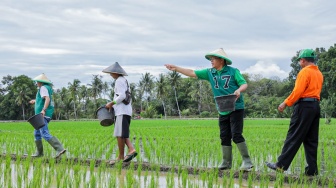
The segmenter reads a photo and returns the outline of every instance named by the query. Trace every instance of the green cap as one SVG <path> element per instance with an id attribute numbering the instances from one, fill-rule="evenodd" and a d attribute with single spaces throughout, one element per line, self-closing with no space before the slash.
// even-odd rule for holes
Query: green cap
<path id="1" fill-rule="evenodd" d="M 300 60 L 302 58 L 314 58 L 315 60 L 316 56 L 315 51 L 311 49 L 304 49 L 302 50 L 301 50 L 297 59 L 298 60 Z"/>

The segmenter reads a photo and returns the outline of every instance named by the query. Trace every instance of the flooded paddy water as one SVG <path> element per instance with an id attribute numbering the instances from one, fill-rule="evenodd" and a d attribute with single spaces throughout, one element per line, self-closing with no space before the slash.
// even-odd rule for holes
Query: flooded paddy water
<path id="1" fill-rule="evenodd" d="M 230 171 L 219 171 L 215 169 L 197 169 L 190 167 L 186 167 L 178 166 L 173 168 L 166 166 L 154 164 L 133 162 L 123 163 L 118 163 L 114 165 L 108 165 L 106 160 L 85 160 L 65 158 L 59 159 L 50 159 L 45 157 L 39 158 L 31 158 L 27 156 L 19 157 L 15 155 L 6 155 L 1 155 L 2 162 L 0 166 L 1 175 L 0 182 L 0 187 L 33 187 L 37 186 L 44 187 L 114 187 L 233 187 L 237 188 L 250 187 L 258 188 L 261 187 L 293 187 L 293 185 L 300 185 L 304 183 L 310 187 L 323 187 L 331 180 L 325 180 L 325 183 L 317 181 L 317 179 L 304 177 L 296 177 L 280 174 L 266 175 L 256 171 L 248 172 Z M 276 181 L 277 178 L 282 181 Z"/>

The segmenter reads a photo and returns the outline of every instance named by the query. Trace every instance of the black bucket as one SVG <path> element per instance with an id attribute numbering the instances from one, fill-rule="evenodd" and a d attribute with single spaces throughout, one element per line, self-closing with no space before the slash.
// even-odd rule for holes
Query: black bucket
<path id="1" fill-rule="evenodd" d="M 112 107 L 111 110 L 110 110 L 106 108 L 104 107 L 106 106 L 101 106 L 103 107 L 98 108 L 96 112 L 96 115 L 97 117 L 100 121 L 100 125 L 103 126 L 111 126 L 114 122 L 115 115 L 114 110 Z"/>
<path id="2" fill-rule="evenodd" d="M 235 109 L 236 95 L 235 95 L 231 94 L 233 95 L 228 95 L 215 97 L 216 103 L 219 111 L 222 112 L 234 111 Z"/>
<path id="3" fill-rule="evenodd" d="M 40 113 L 38 114 L 37 114 L 29 118 L 27 121 L 37 130 L 43 127 L 45 124 L 43 115 Z"/>

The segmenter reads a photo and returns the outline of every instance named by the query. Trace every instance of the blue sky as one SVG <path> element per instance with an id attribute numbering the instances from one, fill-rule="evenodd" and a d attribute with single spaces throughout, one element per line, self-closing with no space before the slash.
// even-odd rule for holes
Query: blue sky
<path id="1" fill-rule="evenodd" d="M 223 48 L 233 62 L 232 66 L 238 68 L 242 73 L 260 74 L 264 77 L 270 78 L 276 76 L 283 78 L 287 77 L 291 69 L 290 60 L 300 49 L 322 47 L 329 49 L 336 41 L 336 10 L 336 1 L 325 0 L 271 1 L 262 0 L 244 1 L 224 1 L 174 0 L 166 1 L 132 0 L 116 1 L 60 0 L 31 0 L 24 1 L 2 0 L 0 6 L 0 78 L 7 75 L 16 76 L 24 74 L 32 78 L 44 72 L 53 83 L 55 87 L 65 87 L 75 79 L 79 79 L 83 85 L 91 82 L 93 75 L 102 74 L 104 81 L 111 81 L 112 77 L 100 71 L 117 61 L 126 71 L 130 82 L 137 83 L 143 74 L 150 72 L 155 78 L 161 73 L 168 73 L 163 64 L 169 63 L 193 69 L 207 68 L 212 65 L 204 58 L 205 54 L 218 48 Z"/>

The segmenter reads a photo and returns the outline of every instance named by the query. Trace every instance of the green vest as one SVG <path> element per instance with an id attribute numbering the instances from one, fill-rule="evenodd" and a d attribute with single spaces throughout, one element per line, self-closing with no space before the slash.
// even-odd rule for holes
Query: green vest
<path id="1" fill-rule="evenodd" d="M 53 91 L 50 85 L 46 84 L 42 85 L 47 88 L 50 100 L 50 105 L 49 103 L 47 110 L 46 108 L 45 116 L 52 117 L 54 109 L 54 104 L 52 98 Z M 41 97 L 40 92 L 40 87 L 36 95 L 35 104 L 35 114 L 37 114 L 41 112 L 44 106 L 45 100 L 45 99 Z"/>
<path id="2" fill-rule="evenodd" d="M 241 74 L 239 70 L 230 66 L 225 66 L 220 70 L 218 72 L 215 68 L 211 68 L 199 70 L 194 71 L 198 79 L 206 80 L 210 82 L 214 96 L 214 98 L 218 96 L 233 94 L 241 85 L 246 84 L 246 82 L 244 78 Z M 235 107 L 236 110 L 240 109 L 244 109 L 244 104 L 243 93 L 241 93 L 240 97 L 236 100 Z M 219 114 L 224 115 L 230 114 L 232 112 L 219 112 Z"/>

